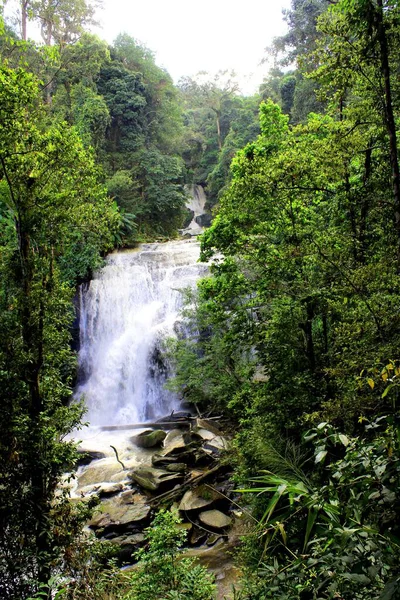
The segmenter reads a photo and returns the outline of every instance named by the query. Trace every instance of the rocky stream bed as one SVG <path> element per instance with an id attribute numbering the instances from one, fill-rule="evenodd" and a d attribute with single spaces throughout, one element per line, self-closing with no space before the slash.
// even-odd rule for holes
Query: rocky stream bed
<path id="1" fill-rule="evenodd" d="M 182 526 L 188 533 L 185 555 L 198 557 L 201 562 L 215 573 L 218 586 L 218 598 L 230 598 L 232 585 L 237 579 L 238 573 L 233 561 L 232 553 L 245 526 L 242 512 L 236 503 L 238 497 L 230 480 L 231 468 L 228 458 L 229 440 L 222 434 L 216 421 L 197 418 L 177 417 L 172 424 L 170 419 L 162 419 L 153 427 L 139 432 L 92 430 L 80 444 L 81 459 L 74 487 L 71 491 L 73 501 L 91 498 L 94 494 L 101 500 L 88 526 L 98 539 L 108 541 L 116 545 L 119 564 L 125 566 L 133 563 L 132 553 L 145 544 L 144 528 L 148 527 L 156 511 L 161 507 L 175 506 L 179 511 L 183 522 Z"/>

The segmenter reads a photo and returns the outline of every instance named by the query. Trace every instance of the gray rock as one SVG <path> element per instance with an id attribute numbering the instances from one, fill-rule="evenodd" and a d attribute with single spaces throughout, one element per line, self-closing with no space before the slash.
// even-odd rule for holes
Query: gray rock
<path id="1" fill-rule="evenodd" d="M 205 429 L 214 434 L 215 435 L 220 435 L 220 431 L 219 429 L 214 422 L 204 419 L 197 418 L 195 422 L 195 430 L 200 429 Z"/>
<path id="2" fill-rule="evenodd" d="M 210 510 L 208 511 L 204 511 L 199 514 L 199 520 L 205 525 L 214 529 L 223 529 L 231 525 L 232 519 L 220 511 L 216 510 Z"/>
<path id="3" fill-rule="evenodd" d="M 86 450 L 78 449 L 78 455 L 79 457 L 76 464 L 78 466 L 83 466 L 87 465 L 96 460 L 101 460 L 107 456 L 102 452 L 91 450 Z"/>
<path id="4" fill-rule="evenodd" d="M 192 490 L 188 490 L 184 495 L 179 505 L 179 511 L 189 511 L 198 510 L 211 505 L 216 500 L 222 497 L 219 493 L 202 486 L 201 486 Z"/>
<path id="5" fill-rule="evenodd" d="M 141 448 L 152 448 L 157 446 L 161 446 L 167 434 L 162 430 L 147 430 L 137 435 L 132 437 L 131 440 L 135 445 Z"/>
<path id="6" fill-rule="evenodd" d="M 165 466 L 165 470 L 172 473 L 184 473 L 187 471 L 187 467 L 186 463 L 182 462 L 183 463 L 179 463 L 169 464 Z"/>
<path id="7" fill-rule="evenodd" d="M 172 488 L 183 480 L 183 475 L 179 473 L 170 473 L 167 471 L 150 467 L 140 467 L 131 472 L 130 477 L 143 488 L 152 492 L 161 492 Z"/>
<path id="8" fill-rule="evenodd" d="M 204 213 L 195 217 L 195 222 L 201 227 L 210 227 L 210 226 L 212 222 L 212 215 L 208 213 Z"/>
<path id="9" fill-rule="evenodd" d="M 114 495 L 122 491 L 123 489 L 123 484 L 121 483 L 115 482 L 117 483 L 106 483 L 101 485 L 97 492 L 97 493 L 100 498 L 109 496 Z"/>
<path id="10" fill-rule="evenodd" d="M 121 527 L 141 523 L 149 517 L 151 508 L 141 499 L 134 504 L 122 504 L 117 499 L 105 501 L 102 505 L 103 512 L 93 517 L 89 523 L 89 527 L 95 530 L 100 529 L 121 529 Z"/>
<path id="11" fill-rule="evenodd" d="M 189 539 L 189 543 L 192 545 L 198 545 L 204 542 L 208 533 L 203 530 L 196 527 L 194 527 L 190 535 Z"/>

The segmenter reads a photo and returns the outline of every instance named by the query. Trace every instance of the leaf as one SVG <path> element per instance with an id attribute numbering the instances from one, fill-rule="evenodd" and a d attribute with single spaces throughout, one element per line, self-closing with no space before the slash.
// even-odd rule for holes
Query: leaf
<path id="1" fill-rule="evenodd" d="M 381 398 L 385 398 L 389 392 L 392 388 L 394 384 L 389 384 L 385 389 L 381 397 Z"/>
<path id="2" fill-rule="evenodd" d="M 346 435 L 342 434 L 339 434 L 339 438 L 343 445 L 347 447 L 349 443 L 349 440 Z"/>
<path id="3" fill-rule="evenodd" d="M 328 452 L 326 451 L 328 450 L 324 450 L 319 452 L 318 453 L 315 458 L 315 463 L 317 464 L 324 460 Z"/>
<path id="4" fill-rule="evenodd" d="M 303 549 L 303 553 L 304 553 L 310 537 L 311 532 L 315 523 L 318 514 L 318 510 L 315 507 L 311 507 L 308 512 L 308 516 L 307 520 L 305 537 L 304 542 Z"/>
<path id="5" fill-rule="evenodd" d="M 369 378 L 368 377 L 367 383 L 368 381 L 368 384 L 372 390 L 374 389 L 375 385 L 375 383 L 373 379 Z"/>

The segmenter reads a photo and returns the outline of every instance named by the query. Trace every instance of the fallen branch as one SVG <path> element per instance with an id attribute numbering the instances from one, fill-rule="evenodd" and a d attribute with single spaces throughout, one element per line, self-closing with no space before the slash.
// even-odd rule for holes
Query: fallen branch
<path id="1" fill-rule="evenodd" d="M 172 499 L 184 492 L 189 488 L 191 488 L 194 484 L 198 484 L 205 480 L 210 476 L 227 466 L 219 463 L 219 464 L 204 473 L 193 478 L 177 486 L 174 489 L 159 495 L 149 500 L 149 503 L 160 502 L 160 501 Z"/>
<path id="2" fill-rule="evenodd" d="M 118 452 L 116 448 L 114 446 L 110 445 L 110 446 L 113 450 L 115 453 L 117 462 L 122 466 L 123 470 L 125 470 L 126 469 L 124 464 L 119 458 Z"/>

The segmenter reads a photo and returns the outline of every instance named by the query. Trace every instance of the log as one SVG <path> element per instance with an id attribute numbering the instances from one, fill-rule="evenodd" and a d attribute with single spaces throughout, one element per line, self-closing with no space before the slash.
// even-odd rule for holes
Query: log
<path id="1" fill-rule="evenodd" d="M 105 426 L 99 427 L 103 431 L 117 431 L 130 430 L 151 428 L 156 429 L 172 429 L 182 427 L 190 427 L 191 422 L 188 418 L 183 420 L 178 420 L 170 422 L 151 422 L 121 425 Z"/>
<path id="2" fill-rule="evenodd" d="M 119 431 L 141 429 L 151 428 L 156 429 L 171 429 L 183 427 L 190 427 L 193 421 L 196 420 L 197 416 L 181 418 L 171 421 L 161 421 L 140 423 L 132 424 L 116 425 L 104 426 L 100 427 L 100 430 L 105 431 Z M 208 417 L 207 420 L 218 420 L 223 417 L 219 416 L 217 417 Z"/>

